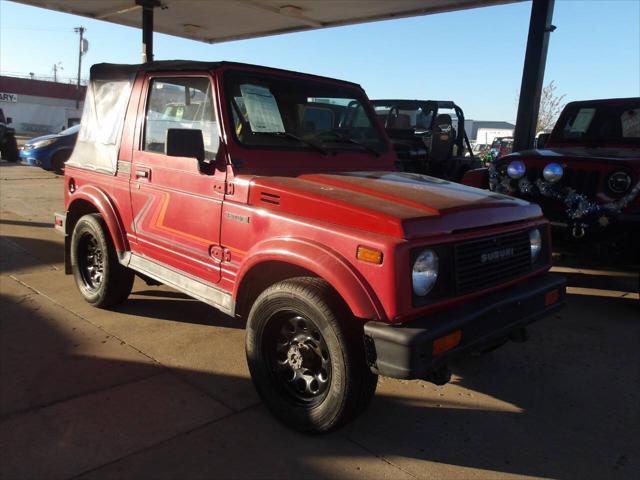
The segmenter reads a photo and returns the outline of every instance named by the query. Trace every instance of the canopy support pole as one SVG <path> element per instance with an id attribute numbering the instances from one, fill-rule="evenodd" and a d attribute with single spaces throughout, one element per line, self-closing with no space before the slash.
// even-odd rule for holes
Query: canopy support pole
<path id="1" fill-rule="evenodd" d="M 551 24 L 555 0 L 533 0 L 521 87 L 514 136 L 513 150 L 518 151 L 533 148 L 539 111 L 550 33 L 554 31 L 556 27 Z"/>
<path id="2" fill-rule="evenodd" d="M 154 18 L 154 8 L 160 6 L 160 0 L 136 0 L 136 4 L 142 7 L 142 63 L 152 62 L 154 57 L 153 50 L 153 40 Z"/>

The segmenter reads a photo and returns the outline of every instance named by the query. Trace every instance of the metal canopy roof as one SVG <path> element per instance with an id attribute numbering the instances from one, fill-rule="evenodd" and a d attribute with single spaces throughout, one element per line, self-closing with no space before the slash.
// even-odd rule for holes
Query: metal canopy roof
<path id="1" fill-rule="evenodd" d="M 160 0 L 156 9 L 153 30 L 157 32 L 212 43 L 299 31 L 445 12 L 469 8 L 519 2 L 524 0 Z M 135 27 L 141 27 L 141 8 L 135 0 L 13 0 L 20 3 Z"/>

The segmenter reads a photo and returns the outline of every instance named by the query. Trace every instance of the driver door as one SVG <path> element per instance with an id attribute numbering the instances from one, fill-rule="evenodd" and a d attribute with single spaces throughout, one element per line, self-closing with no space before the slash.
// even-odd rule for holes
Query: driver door
<path id="1" fill-rule="evenodd" d="M 135 244 L 132 248 L 133 253 L 143 257 L 143 261 L 167 275 L 175 273 L 183 279 L 185 275 L 211 283 L 218 283 L 221 275 L 220 224 L 226 174 L 226 167 L 217 165 L 217 155 L 220 137 L 219 124 L 216 118 L 213 95 L 213 77 L 202 75 L 183 75 L 157 74 L 147 78 L 138 117 L 144 120 L 138 123 L 131 175 L 131 198 Z M 202 131 L 205 148 L 205 161 L 200 162 L 194 158 L 166 156 L 166 136 L 169 129 L 197 129 Z"/>

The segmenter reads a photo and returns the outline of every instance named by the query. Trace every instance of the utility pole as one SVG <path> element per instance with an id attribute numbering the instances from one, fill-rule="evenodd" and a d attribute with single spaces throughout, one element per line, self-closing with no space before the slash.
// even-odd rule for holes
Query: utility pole
<path id="1" fill-rule="evenodd" d="M 64 70 L 64 69 L 61 62 L 56 62 L 58 63 L 54 64 L 52 69 L 54 78 L 54 82 L 57 82 L 58 80 L 58 75 L 57 75 L 59 70 Z"/>
<path id="2" fill-rule="evenodd" d="M 79 33 L 79 49 L 78 62 L 77 85 L 76 108 L 77 109 L 79 108 L 80 96 L 81 68 L 82 62 L 82 55 L 85 53 L 86 49 L 84 38 L 84 33 L 86 29 L 82 26 L 74 28 L 74 32 Z"/>

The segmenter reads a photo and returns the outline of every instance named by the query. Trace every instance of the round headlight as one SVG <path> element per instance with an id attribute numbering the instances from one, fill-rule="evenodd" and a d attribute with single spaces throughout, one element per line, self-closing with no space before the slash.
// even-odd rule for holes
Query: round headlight
<path id="1" fill-rule="evenodd" d="M 414 293 L 419 296 L 425 296 L 433 289 L 438 277 L 438 257 L 435 251 L 429 249 L 421 252 L 414 262 L 412 270 L 412 280 Z"/>
<path id="2" fill-rule="evenodd" d="M 607 185 L 610 191 L 615 194 L 622 194 L 626 192 L 630 187 L 632 182 L 632 178 L 627 172 L 621 171 L 617 171 L 608 176 Z"/>
<path id="3" fill-rule="evenodd" d="M 542 249 L 542 238 L 539 229 L 531 230 L 529 234 L 530 239 L 531 259 L 534 263 L 539 256 Z"/>
<path id="4" fill-rule="evenodd" d="M 563 174 L 563 167 L 556 163 L 549 163 L 543 170 L 543 175 L 546 180 L 552 183 L 556 183 L 562 178 Z"/>
<path id="5" fill-rule="evenodd" d="M 523 177 L 526 171 L 526 167 L 524 163 L 518 160 L 514 160 L 508 165 L 507 169 L 507 173 L 510 178 L 515 179 L 519 179 Z"/>

